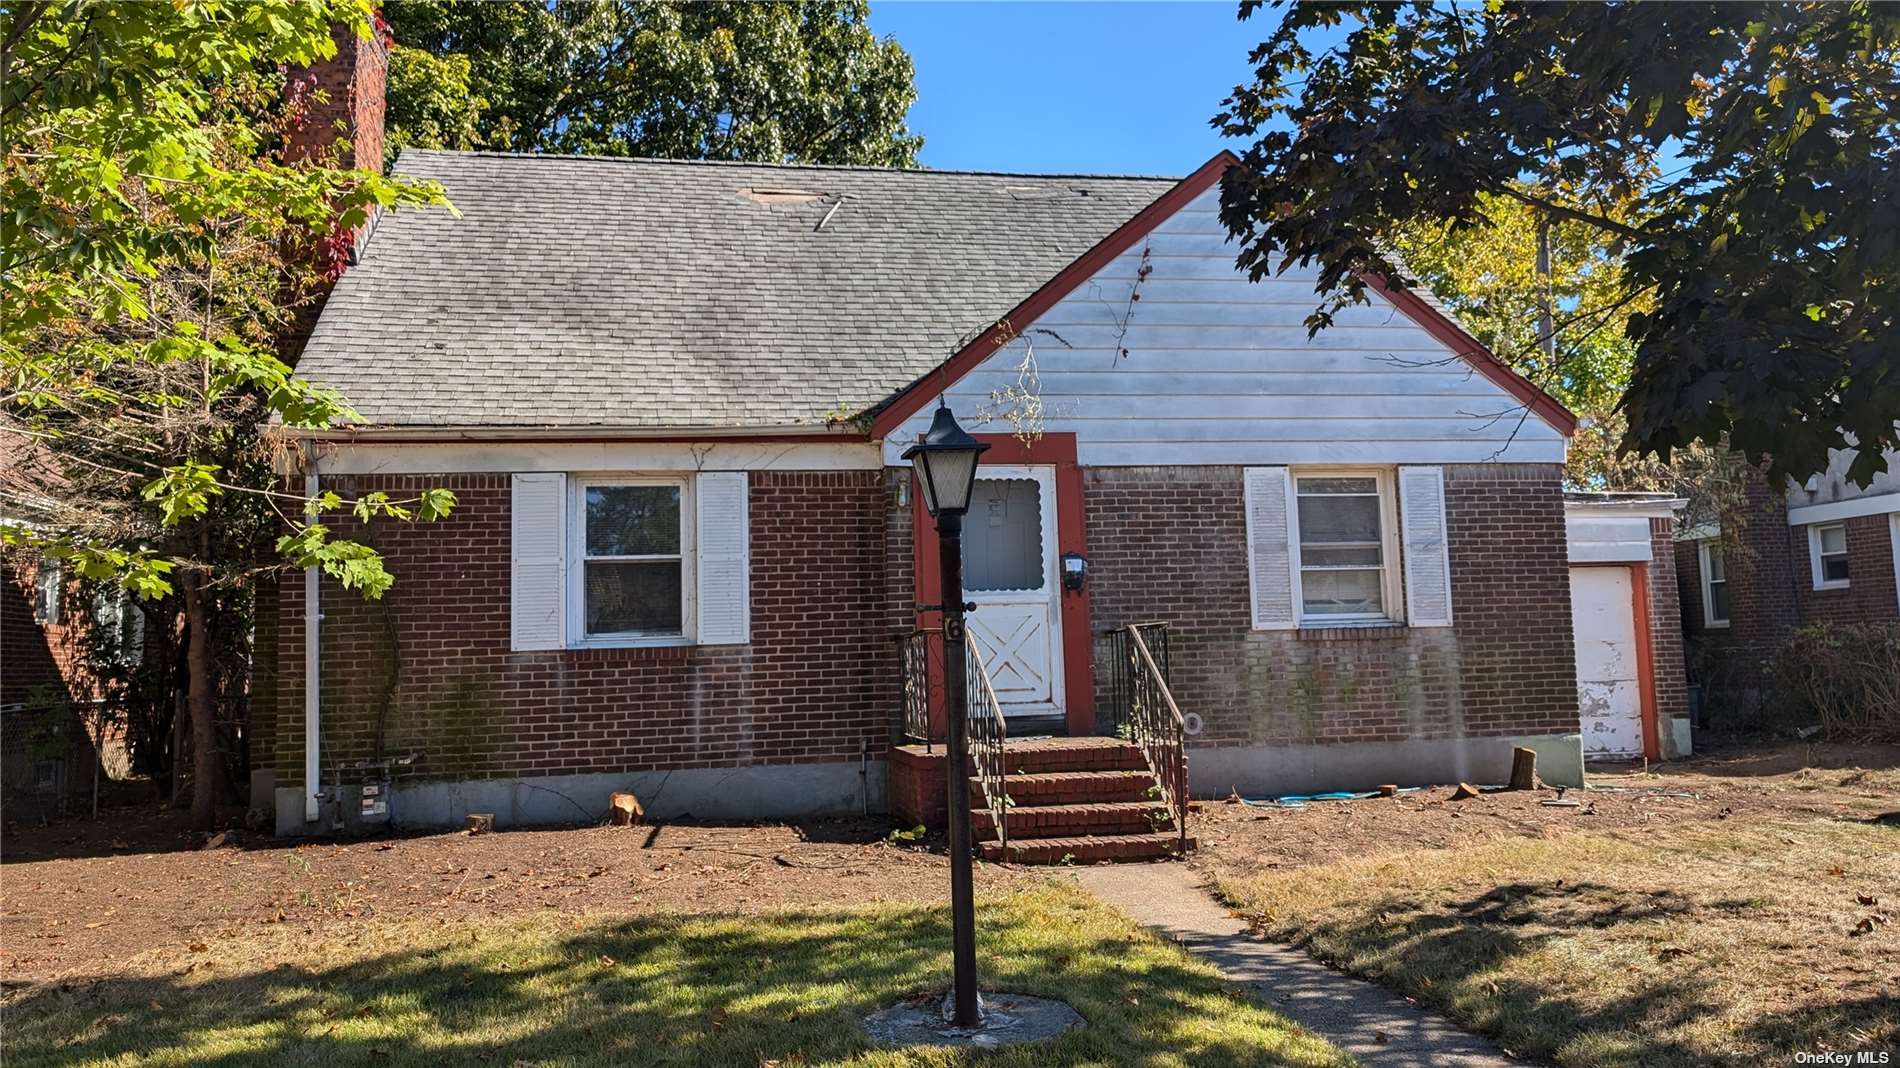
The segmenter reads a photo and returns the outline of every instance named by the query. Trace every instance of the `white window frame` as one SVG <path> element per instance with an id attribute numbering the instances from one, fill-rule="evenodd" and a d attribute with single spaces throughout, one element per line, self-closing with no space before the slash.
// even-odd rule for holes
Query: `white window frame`
<path id="1" fill-rule="evenodd" d="M 33 609 L 33 620 L 40 625 L 57 625 L 61 623 L 64 587 L 63 567 L 58 561 L 42 559 L 35 577 L 35 591 Z"/>
<path id="2" fill-rule="evenodd" d="M 1315 629 L 1403 624 L 1405 617 L 1402 566 L 1400 551 L 1395 467 L 1289 467 L 1287 484 L 1288 506 L 1288 543 L 1293 601 L 1298 628 Z M 1304 605 L 1302 548 L 1299 526 L 1299 481 L 1303 478 L 1373 478 L 1379 499 L 1381 562 L 1381 597 L 1384 610 L 1378 613 L 1334 614 L 1315 615 L 1307 613 Z"/>
<path id="3" fill-rule="evenodd" d="M 1724 566 L 1724 577 L 1720 582 L 1730 593 L 1730 617 L 1717 619 L 1714 614 L 1714 600 L 1712 593 L 1711 550 L 1722 551 L 1718 539 L 1704 539 L 1697 542 L 1699 578 L 1702 596 L 1703 622 L 1705 629 L 1724 629 L 1730 627 L 1733 611 L 1732 592 L 1726 572 L 1726 554 L 1723 552 Z"/>
<path id="4" fill-rule="evenodd" d="M 605 648 L 674 647 L 696 644 L 696 569 L 695 502 L 692 479 L 685 475 L 612 474 L 569 477 L 566 583 L 567 647 L 576 649 Z M 646 635 L 627 632 L 595 635 L 586 632 L 585 568 L 590 558 L 586 553 L 586 497 L 588 488 L 608 486 L 676 486 L 680 494 L 681 633 L 676 635 Z M 653 559 L 672 559 L 670 554 L 664 557 L 599 557 L 603 561 Z"/>
<path id="5" fill-rule="evenodd" d="M 1849 589 L 1851 582 L 1851 562 L 1849 579 L 1825 580 L 1822 562 L 1822 549 L 1821 532 L 1826 529 L 1839 528 L 1842 532 L 1843 552 L 1832 555 L 1848 556 L 1846 523 L 1841 522 L 1813 524 L 1808 527 L 1808 536 L 1812 583 L 1815 590 Z"/>

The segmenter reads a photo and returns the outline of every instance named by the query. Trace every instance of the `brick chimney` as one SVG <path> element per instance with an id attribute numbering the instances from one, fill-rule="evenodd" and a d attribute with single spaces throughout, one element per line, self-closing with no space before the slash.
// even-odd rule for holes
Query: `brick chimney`
<path id="1" fill-rule="evenodd" d="M 360 36 L 354 26 L 342 23 L 332 28 L 337 54 L 290 74 L 284 93 L 293 117 L 285 132 L 284 161 L 321 160 L 341 167 L 382 172 L 385 137 L 385 96 L 391 35 L 379 11 L 373 15 L 370 37 Z M 294 310 L 280 332 L 279 354 L 294 367 L 308 340 L 333 285 L 351 264 L 370 224 L 366 223 L 349 232 L 342 229 L 314 241 L 300 241 L 292 254 L 317 268 L 316 278 L 293 285 L 286 293 L 286 304 Z"/>
<path id="2" fill-rule="evenodd" d="M 304 119 L 288 133 L 284 156 L 291 161 L 319 158 L 343 138 L 350 142 L 337 161 L 342 167 L 381 171 L 383 167 L 386 87 L 390 37 L 387 24 L 378 12 L 373 17 L 370 37 L 361 37 L 352 25 L 338 24 L 332 31 L 337 47 L 336 54 L 292 75 L 286 93 L 305 107 Z M 325 99 L 315 98 L 319 90 Z"/>

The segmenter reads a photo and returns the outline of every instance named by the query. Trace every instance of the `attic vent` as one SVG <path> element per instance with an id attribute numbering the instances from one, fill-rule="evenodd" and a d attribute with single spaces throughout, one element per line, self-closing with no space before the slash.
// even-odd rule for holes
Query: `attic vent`
<path id="1" fill-rule="evenodd" d="M 1018 201 L 1042 201 L 1062 199 L 1084 198 L 1089 195 L 1086 189 L 1075 187 L 1052 185 L 1007 185 L 1002 187 L 1002 192 Z"/>
<path id="2" fill-rule="evenodd" d="M 823 199 L 825 195 L 819 192 L 791 189 L 747 187 L 738 190 L 739 195 L 743 198 L 758 204 L 769 206 L 815 203 Z"/>

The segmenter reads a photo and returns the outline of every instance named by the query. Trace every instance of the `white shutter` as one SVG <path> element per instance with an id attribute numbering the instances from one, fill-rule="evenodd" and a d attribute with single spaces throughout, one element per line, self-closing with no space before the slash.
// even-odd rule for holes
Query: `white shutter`
<path id="1" fill-rule="evenodd" d="M 1408 623 L 1416 627 L 1452 626 L 1452 613 L 1448 542 L 1442 468 L 1435 466 L 1403 466 L 1399 468 L 1399 500 L 1401 512 L 1402 548 Z"/>
<path id="2" fill-rule="evenodd" d="M 1249 563 L 1253 627 L 1257 629 L 1295 629 L 1298 617 L 1292 555 L 1290 544 L 1289 473 L 1286 467 L 1253 467 L 1244 470 Z"/>
<path id="3" fill-rule="evenodd" d="M 744 472 L 710 472 L 700 474 L 695 481 L 696 531 L 697 640 L 701 644 L 742 644 L 749 641 L 749 582 L 748 477 Z"/>
<path id="4" fill-rule="evenodd" d="M 565 474 L 557 473 L 514 474 L 511 519 L 511 648 L 516 651 L 558 649 L 565 646 L 565 563 L 567 498 Z"/>

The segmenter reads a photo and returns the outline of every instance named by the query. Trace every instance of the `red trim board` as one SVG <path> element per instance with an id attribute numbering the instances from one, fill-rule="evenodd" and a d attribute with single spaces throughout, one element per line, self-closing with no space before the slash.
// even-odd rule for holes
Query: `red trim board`
<path id="1" fill-rule="evenodd" d="M 1075 434 L 1049 432 L 1027 445 L 1011 434 L 973 434 L 992 447 L 981 456 L 981 462 L 1005 465 L 1052 465 L 1055 469 L 1057 555 L 1073 552 L 1087 556 L 1081 470 L 1077 462 Z M 1060 589 L 1060 630 L 1066 728 L 1070 736 L 1092 735 L 1095 726 L 1094 687 L 1089 593 L 1086 584 L 1081 591 Z M 918 603 L 935 604 L 942 601 L 941 577 L 938 571 L 938 538 L 912 473 L 913 572 Z M 933 737 L 948 729 L 941 688 L 933 673 L 930 691 L 930 721 Z M 919 627 L 941 627 L 941 614 L 932 612 L 919 617 Z"/>
<path id="2" fill-rule="evenodd" d="M 1630 564 L 1633 621 L 1636 628 L 1636 655 L 1643 736 L 1643 750 L 1646 760 L 1661 760 L 1660 737 L 1649 604 L 1650 597 L 1648 564 Z"/>

